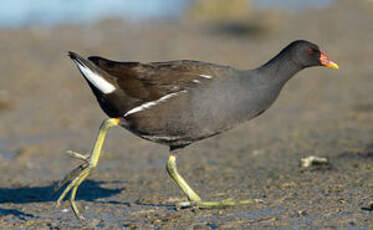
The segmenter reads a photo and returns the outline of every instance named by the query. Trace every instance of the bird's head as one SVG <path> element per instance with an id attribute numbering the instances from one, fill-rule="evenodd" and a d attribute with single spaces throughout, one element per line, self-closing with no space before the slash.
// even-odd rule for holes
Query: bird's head
<path id="1" fill-rule="evenodd" d="M 339 69 L 339 67 L 335 62 L 331 60 L 320 50 L 318 46 L 310 42 L 303 40 L 299 40 L 292 42 L 287 48 L 291 50 L 292 55 L 294 62 L 304 67 L 319 66 L 323 66 L 335 69 Z"/>

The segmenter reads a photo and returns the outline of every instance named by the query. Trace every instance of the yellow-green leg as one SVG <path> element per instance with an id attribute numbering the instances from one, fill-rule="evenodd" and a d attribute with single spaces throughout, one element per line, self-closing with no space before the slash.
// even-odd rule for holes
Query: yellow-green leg
<path id="1" fill-rule="evenodd" d="M 79 186 L 90 174 L 96 168 L 101 152 L 104 141 L 107 133 L 110 128 L 119 125 L 119 119 L 115 118 L 108 118 L 103 121 L 99 129 L 99 130 L 94 147 L 90 156 L 83 155 L 72 151 L 67 151 L 71 156 L 75 158 L 83 161 L 83 163 L 74 169 L 68 174 L 65 177 L 55 188 L 55 192 L 59 191 L 61 187 L 71 181 L 59 197 L 57 201 L 57 206 L 59 206 L 64 198 L 68 193 L 71 189 L 71 193 L 70 200 L 71 206 L 74 213 L 79 220 L 83 220 L 84 218 L 80 213 L 75 203 L 75 198 L 77 190 Z"/>
<path id="2" fill-rule="evenodd" d="M 250 204 L 256 202 L 260 202 L 260 200 L 255 199 L 237 200 L 233 200 L 229 199 L 218 201 L 202 201 L 200 197 L 193 190 L 187 183 L 182 176 L 178 173 L 176 165 L 176 154 L 170 154 L 166 168 L 169 174 L 176 183 L 183 191 L 187 196 L 190 202 L 180 202 L 175 206 L 181 207 L 185 207 L 196 206 L 202 209 L 206 209 L 223 208 L 236 205 L 245 204 Z"/>

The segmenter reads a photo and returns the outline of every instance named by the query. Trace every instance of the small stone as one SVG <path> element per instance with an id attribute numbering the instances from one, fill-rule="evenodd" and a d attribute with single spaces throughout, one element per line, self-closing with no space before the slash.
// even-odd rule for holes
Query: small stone
<path id="1" fill-rule="evenodd" d="M 311 166 L 318 165 L 328 165 L 330 164 L 327 158 L 324 157 L 310 156 L 301 159 L 301 165 L 303 168 L 307 168 Z"/>
<path id="2" fill-rule="evenodd" d="M 252 153 L 252 155 L 256 156 L 259 155 L 263 154 L 265 152 L 262 150 L 256 149 L 258 150 L 253 150 Z"/>
<path id="3" fill-rule="evenodd" d="M 301 210 L 297 212 L 298 216 L 306 216 L 307 214 L 306 210 Z"/>

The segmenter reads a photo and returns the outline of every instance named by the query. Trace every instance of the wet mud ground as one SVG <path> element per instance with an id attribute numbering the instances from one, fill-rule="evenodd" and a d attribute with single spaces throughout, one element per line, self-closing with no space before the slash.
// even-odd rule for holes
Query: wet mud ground
<path id="1" fill-rule="evenodd" d="M 51 29 L 39 28 L 0 31 L 0 81 L 0 229 L 70 229 L 74 228 L 131 229 L 373 229 L 373 212 L 369 204 L 373 199 L 373 23 L 373 6 L 368 3 L 341 1 L 329 9 L 311 10 L 301 14 L 276 12 L 265 15 L 273 22 L 235 34 L 216 29 L 216 25 L 186 22 L 146 22 L 106 21 L 85 27 L 63 26 Z M 241 199 L 250 198 L 262 199 L 263 203 L 218 210 L 176 209 L 171 205 L 186 198 L 168 176 L 165 167 L 168 156 L 167 147 L 145 141 L 120 128 L 110 130 L 98 168 L 80 188 L 76 199 L 88 221 L 84 226 L 75 219 L 67 201 L 59 208 L 55 207 L 56 198 L 52 194 L 54 184 L 79 163 L 65 155 L 66 150 L 88 153 L 92 147 L 98 126 L 105 117 L 85 82 L 67 56 L 67 50 L 73 50 L 85 56 L 98 55 L 120 60 L 156 61 L 186 58 L 230 65 L 240 68 L 253 68 L 265 62 L 289 42 L 296 39 L 306 39 L 319 44 L 324 51 L 340 65 L 340 71 L 314 67 L 303 71 L 287 84 L 274 106 L 261 116 L 233 130 L 187 147 L 178 158 L 179 170 L 195 190 L 206 200 L 233 198 Z M 312 155 L 327 157 L 331 165 L 300 168 L 300 158 Z"/>

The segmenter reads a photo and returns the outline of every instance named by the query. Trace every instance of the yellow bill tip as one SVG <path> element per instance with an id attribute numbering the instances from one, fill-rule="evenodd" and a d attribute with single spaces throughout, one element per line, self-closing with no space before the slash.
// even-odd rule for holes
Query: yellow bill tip
<path id="1" fill-rule="evenodd" d="M 339 68 L 338 64 L 337 64 L 333 61 L 328 58 L 325 54 L 321 52 L 320 61 L 323 66 L 338 70 Z"/>

